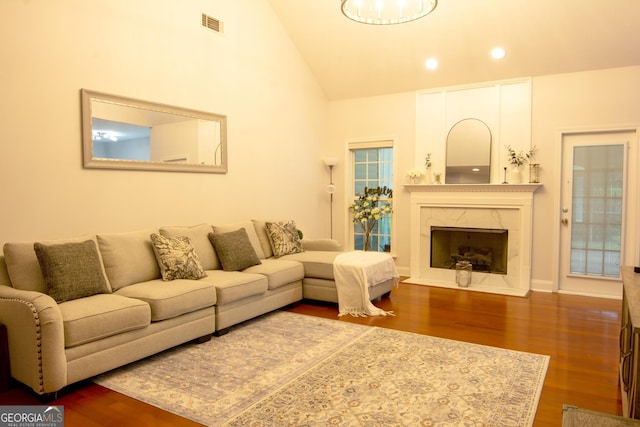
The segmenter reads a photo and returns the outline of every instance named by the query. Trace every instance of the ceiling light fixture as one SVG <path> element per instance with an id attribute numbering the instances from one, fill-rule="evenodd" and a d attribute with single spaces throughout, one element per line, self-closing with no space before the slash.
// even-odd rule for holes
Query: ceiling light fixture
<path id="1" fill-rule="evenodd" d="M 491 56 L 495 59 L 501 59 L 505 57 L 506 53 L 504 49 L 500 47 L 497 47 L 491 50 Z"/>
<path id="2" fill-rule="evenodd" d="M 437 7 L 437 0 L 341 0 L 341 7 L 342 13 L 348 18 L 361 23 L 376 25 L 387 25 L 398 24 L 413 21 L 421 18 L 432 12 Z"/>
<path id="3" fill-rule="evenodd" d="M 439 64 L 436 58 L 430 58 L 426 60 L 425 64 L 426 68 L 430 69 L 431 70 L 435 70 L 438 66 Z"/>

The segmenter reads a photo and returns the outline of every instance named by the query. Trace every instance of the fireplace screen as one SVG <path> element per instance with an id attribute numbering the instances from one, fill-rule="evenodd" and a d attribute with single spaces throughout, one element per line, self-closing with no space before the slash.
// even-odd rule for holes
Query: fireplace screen
<path id="1" fill-rule="evenodd" d="M 500 229 L 465 228 L 431 226 L 431 237 L 430 264 L 431 268 L 455 269 L 456 262 L 464 260 L 470 262 L 474 271 L 478 271 L 497 274 L 507 274 L 507 264 L 508 230 Z"/>

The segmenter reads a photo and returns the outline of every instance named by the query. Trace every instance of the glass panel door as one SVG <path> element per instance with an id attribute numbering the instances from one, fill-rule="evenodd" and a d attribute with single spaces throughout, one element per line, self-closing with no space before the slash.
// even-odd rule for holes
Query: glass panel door
<path id="1" fill-rule="evenodd" d="M 356 149 L 352 150 L 353 168 L 353 190 L 354 200 L 365 193 L 365 188 L 372 189 L 378 187 L 383 187 L 392 188 L 393 178 L 393 148 L 388 148 L 376 148 Z M 369 248 L 373 251 L 390 252 L 391 248 L 391 217 L 387 217 L 378 220 L 369 237 Z M 354 250 L 362 250 L 364 247 L 364 233 L 362 227 L 358 224 L 354 224 L 353 232 L 354 234 Z"/>
<path id="2" fill-rule="evenodd" d="M 561 290 L 577 293 L 617 297 L 621 296 L 620 267 L 623 258 L 624 238 L 626 170 L 626 155 L 629 139 L 627 134 L 620 132 L 606 133 L 576 134 L 563 136 L 563 170 L 560 281 L 559 286 Z"/>

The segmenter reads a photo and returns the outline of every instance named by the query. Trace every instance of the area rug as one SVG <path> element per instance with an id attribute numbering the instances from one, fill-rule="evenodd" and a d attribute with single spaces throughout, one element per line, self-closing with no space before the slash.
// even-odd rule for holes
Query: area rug
<path id="1" fill-rule="evenodd" d="M 206 343 L 184 345 L 105 374 L 93 380 L 100 385 L 209 426 L 316 426 L 323 425 L 358 426 L 424 426 L 447 425 L 483 426 L 532 426 L 549 360 L 548 356 L 514 351 L 286 312 L 277 311 L 232 328 L 230 333 Z"/>

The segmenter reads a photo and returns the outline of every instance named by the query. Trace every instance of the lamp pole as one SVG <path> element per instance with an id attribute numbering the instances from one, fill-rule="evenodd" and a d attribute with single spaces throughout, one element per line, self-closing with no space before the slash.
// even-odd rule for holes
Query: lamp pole
<path id="1" fill-rule="evenodd" d="M 335 190 L 335 186 L 333 182 L 332 172 L 334 165 L 329 165 L 330 175 L 330 183 L 328 187 L 328 191 L 330 195 L 330 237 L 332 240 L 333 236 L 333 197 Z"/>
<path id="2" fill-rule="evenodd" d="M 333 170 L 334 166 L 338 163 L 338 158 L 326 158 L 324 161 L 326 166 L 328 166 L 330 174 L 330 182 L 327 188 L 327 190 L 330 195 L 330 238 L 333 239 L 333 195 L 336 191 L 336 187 L 333 181 Z"/>

